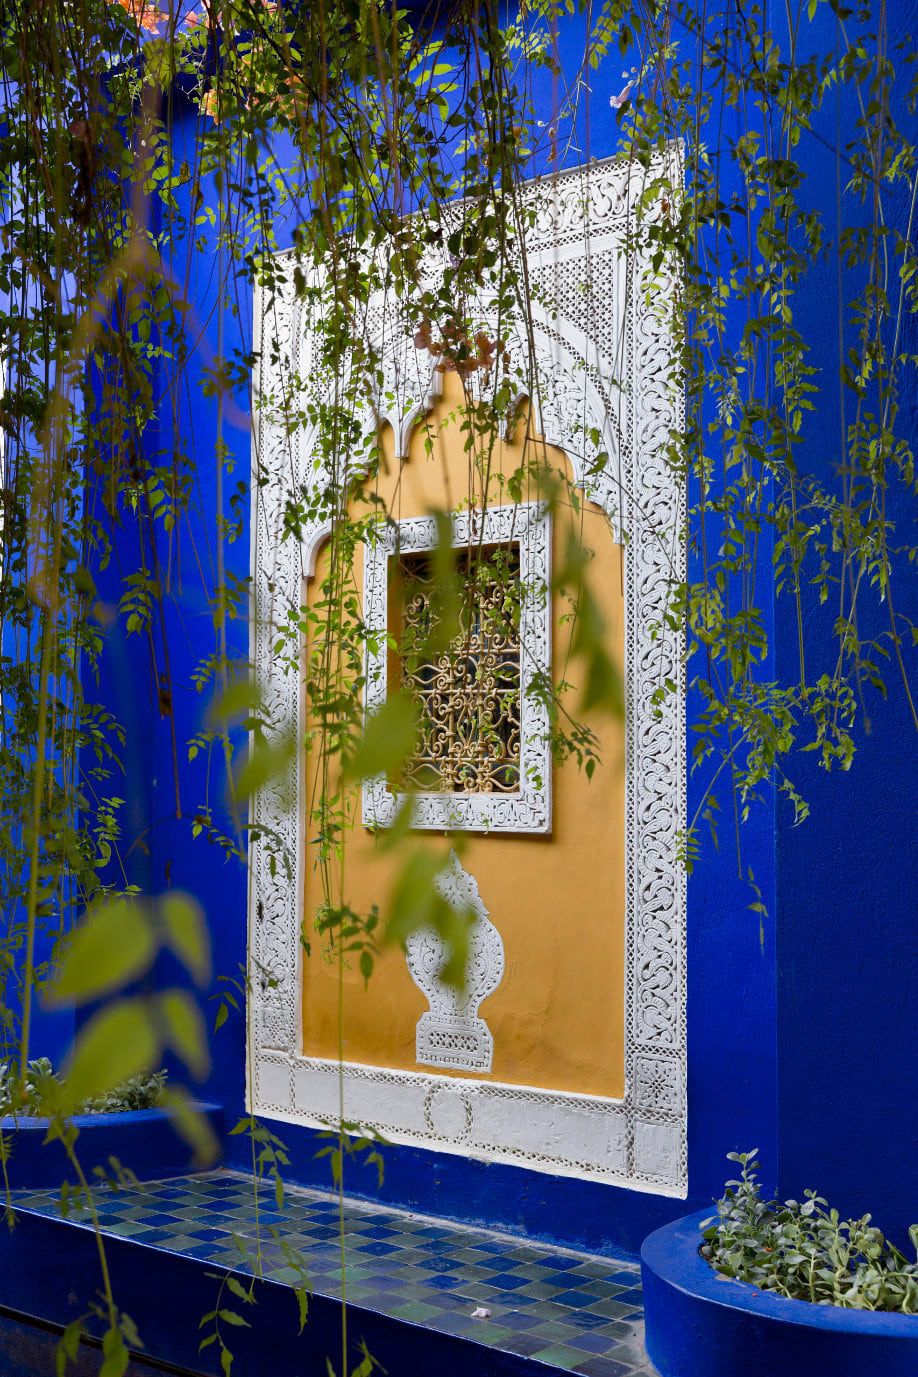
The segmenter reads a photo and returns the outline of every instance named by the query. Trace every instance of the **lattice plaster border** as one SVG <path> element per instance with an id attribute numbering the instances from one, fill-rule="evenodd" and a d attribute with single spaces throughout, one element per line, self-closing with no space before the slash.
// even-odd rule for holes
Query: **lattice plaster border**
<path id="1" fill-rule="evenodd" d="M 249 1094 L 252 1111 L 271 1118 L 324 1127 L 338 1120 L 341 1076 L 346 1119 L 375 1126 L 391 1140 L 676 1196 L 686 1195 L 685 875 L 676 851 L 685 816 L 684 684 L 681 637 L 662 616 L 670 586 L 684 578 L 684 492 L 666 457 L 671 437 L 684 423 L 672 323 L 678 283 L 674 266 L 640 249 L 634 207 L 643 196 L 644 217 L 662 214 L 682 176 L 678 150 L 673 149 L 649 169 L 619 161 L 598 163 L 526 186 L 524 194 L 537 213 L 526 235 L 528 268 L 536 300 L 528 333 L 538 368 L 537 422 L 546 441 L 566 452 L 584 494 L 602 506 L 625 546 L 627 703 L 625 1095 L 615 1100 L 303 1057 L 298 959 L 305 857 L 300 760 L 258 793 L 251 807 L 249 946 L 251 972 Z M 287 498 L 327 488 L 316 431 L 309 419 L 294 430 L 259 398 L 295 391 L 310 369 L 310 346 L 289 272 L 283 285 L 256 293 L 254 347 L 259 357 L 252 461 L 262 481 L 252 486 L 252 654 L 267 716 L 279 737 L 300 719 L 300 682 L 277 654 L 278 630 L 295 617 L 328 521 L 318 515 L 294 541 L 286 530 Z M 365 417 L 368 428 L 388 419 L 404 452 L 412 423 L 436 395 L 438 375 L 423 367 L 405 332 L 391 327 L 382 301 L 369 323 L 383 378 L 376 404 Z M 599 436 L 609 460 L 598 471 L 588 464 L 587 435 Z M 654 690 L 669 680 L 677 687 L 658 705 Z M 667 185 L 654 202 L 644 194 L 661 177 Z M 277 864 L 278 847 L 289 863 Z"/>
<path id="2" fill-rule="evenodd" d="M 451 519 L 455 546 L 513 544 L 519 547 L 522 596 L 520 630 L 521 664 L 520 788 L 510 794 L 452 794 L 419 791 L 412 795 L 412 826 L 417 829 L 548 833 L 551 828 L 551 763 L 548 708 L 543 698 L 530 691 L 534 676 L 550 672 L 551 636 L 550 609 L 550 516 L 543 504 L 531 503 L 455 513 Z M 364 619 L 370 636 L 366 659 L 367 680 L 366 701 L 368 715 L 380 709 L 387 696 L 388 560 L 395 553 L 427 552 L 437 547 L 437 524 L 433 518 L 417 517 L 387 523 L 364 542 Z M 384 776 L 376 776 L 363 783 L 362 820 L 365 826 L 391 826 L 406 796 L 391 792 Z"/>

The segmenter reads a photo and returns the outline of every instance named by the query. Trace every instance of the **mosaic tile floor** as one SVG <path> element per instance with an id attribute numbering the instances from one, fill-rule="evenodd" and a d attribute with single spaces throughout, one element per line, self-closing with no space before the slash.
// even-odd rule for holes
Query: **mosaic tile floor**
<path id="1" fill-rule="evenodd" d="M 589 1377 L 653 1377 L 644 1352 L 639 1267 L 586 1254 L 547 1248 L 509 1236 L 461 1227 L 439 1220 L 348 1200 L 344 1217 L 347 1300 L 357 1305 L 538 1361 L 556 1369 Z M 122 1190 L 101 1189 L 97 1194 L 100 1222 L 106 1232 L 243 1271 L 256 1271 L 257 1237 L 252 1181 L 243 1175 L 220 1171 Z M 311 1291 L 336 1298 L 342 1294 L 338 1202 L 332 1195 L 287 1187 L 283 1211 L 278 1210 L 272 1186 L 258 1191 L 263 1276 L 296 1286 L 305 1280 Z M 15 1204 L 44 1214 L 58 1215 L 57 1192 L 16 1191 Z M 470 1318 L 478 1306 L 492 1312 L 487 1320 Z"/>

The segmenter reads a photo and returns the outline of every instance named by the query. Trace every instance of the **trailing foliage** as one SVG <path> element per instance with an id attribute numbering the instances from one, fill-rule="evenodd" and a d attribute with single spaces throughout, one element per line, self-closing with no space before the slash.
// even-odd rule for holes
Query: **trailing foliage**
<path id="1" fill-rule="evenodd" d="M 805 1200 L 764 1201 L 756 1174 L 759 1167 L 755 1151 L 727 1155 L 742 1168 L 740 1179 L 728 1181 L 724 1196 L 717 1202 L 718 1218 L 703 1221 L 702 1254 L 719 1274 L 749 1283 L 762 1290 L 816 1303 L 857 1309 L 918 1314 L 918 1261 L 910 1262 L 871 1222 L 870 1214 L 844 1221 L 814 1189 L 804 1191 Z M 918 1223 L 909 1232 L 918 1254 Z"/>
<path id="2" fill-rule="evenodd" d="M 495 499 L 494 451 L 521 393 L 532 403 L 542 385 L 531 349 L 511 357 L 506 341 L 531 321 L 523 179 L 588 160 L 596 142 L 642 169 L 646 182 L 633 214 L 635 247 L 676 268 L 681 289 L 664 305 L 686 387 L 686 428 L 659 438 L 691 501 L 687 528 L 661 532 L 636 525 L 629 538 L 688 542 L 691 574 L 664 589 L 661 617 L 685 635 L 699 801 L 681 840 L 687 866 L 727 808 L 737 862 L 761 917 L 766 905 L 744 861 L 742 823 L 761 797 L 807 815 L 798 772 L 805 752 L 827 769 L 848 769 L 880 696 L 892 689 L 912 702 L 914 628 L 901 592 L 914 567 L 915 468 L 904 400 L 915 383 L 917 161 L 911 55 L 889 52 L 887 5 L 812 0 L 773 17 L 761 3 L 712 7 L 689 0 L 529 0 L 509 14 L 493 0 L 404 9 L 381 0 L 209 0 L 158 7 L 141 0 L 8 0 L 0 9 L 0 360 L 3 366 L 0 567 L 0 1034 L 19 1102 L 27 1096 L 36 998 L 100 1004 L 75 1046 L 59 1101 L 61 1135 L 74 1108 L 156 1068 L 168 1046 L 194 1078 L 210 1064 L 203 1020 L 188 988 L 150 989 L 156 954 L 171 951 L 202 991 L 210 981 L 205 922 L 194 905 L 168 891 L 176 838 L 242 865 L 258 846 L 279 874 L 292 863 L 283 838 L 247 825 L 246 799 L 260 788 L 282 789 L 295 750 L 318 764 L 308 809 L 319 898 L 303 922 L 302 947 L 371 979 L 379 949 L 431 924 L 451 946 L 450 979 L 462 979 L 468 920 L 438 898 L 437 859 L 417 845 L 403 816 L 387 840 L 398 858 L 392 888 L 368 909 L 353 904 L 346 852 L 363 776 L 404 773 L 418 741 L 413 705 L 398 695 L 367 725 L 361 708 L 367 634 L 352 573 L 355 548 L 387 512 L 376 481 L 387 460 L 378 427 L 363 424 L 380 365 L 364 325 L 371 297 L 385 290 L 397 328 L 462 389 L 452 426 L 469 459 L 456 507 Z M 308 735 L 285 734 L 250 686 L 246 512 L 262 521 L 269 484 L 284 484 L 282 540 L 295 544 L 309 521 L 326 519 L 332 534 L 315 598 L 267 612 L 275 660 L 306 685 Z M 590 578 L 591 552 L 573 538 L 552 581 L 566 633 L 563 678 L 542 684 L 555 755 L 593 773 L 601 763 L 586 709 L 622 714 L 626 694 L 605 642 L 602 597 Z M 292 297 L 317 350 L 314 373 L 260 403 L 291 443 L 317 423 L 315 462 L 329 480 L 306 493 L 257 457 L 250 479 L 237 466 L 256 358 L 246 312 L 256 280 L 280 302 Z M 576 520 L 583 498 L 548 467 L 529 405 L 522 456 L 500 500 L 537 497 Z M 444 534 L 433 558 L 439 602 L 418 662 L 464 625 L 457 565 Z M 837 363 L 821 373 L 800 299 L 818 273 L 834 284 Z M 133 1333 L 105 1273 L 106 1377 L 122 1372 Z M 239 980 L 218 973 L 218 1022 L 277 976 L 250 961 Z M 247 1117 L 254 1172 L 280 1179 L 284 1145 Z M 813 199 L 807 177 L 814 143 L 836 171 L 835 206 Z M 174 682 L 172 651 L 191 626 L 201 659 L 190 683 Z M 798 632 L 794 663 L 778 663 L 771 628 L 774 601 Z M 153 704 L 160 729 L 152 746 L 132 725 L 134 698 Z M 331 1160 L 342 1192 L 348 1141 L 343 1123 Z M 484 300 L 507 322 L 495 335 L 482 328 Z M 588 436 L 587 467 L 605 462 L 599 436 Z M 269 331 L 260 350 L 279 359 L 286 341 Z M 659 173 L 672 148 L 680 151 L 680 176 Z M 228 1371 L 226 1333 L 209 1335 Z M 156 788 L 138 763 L 156 754 Z M 677 691 L 661 674 L 658 701 Z"/>

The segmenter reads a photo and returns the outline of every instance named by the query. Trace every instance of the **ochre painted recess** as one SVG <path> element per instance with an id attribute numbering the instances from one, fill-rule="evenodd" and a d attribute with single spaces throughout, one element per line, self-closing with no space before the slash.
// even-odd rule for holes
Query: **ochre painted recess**
<path id="1" fill-rule="evenodd" d="M 617 1098 L 623 1094 L 625 881 L 624 874 L 624 730 L 621 721 L 606 713 L 586 719 L 599 739 L 602 761 L 589 781 L 573 759 L 554 767 L 552 831 L 548 837 L 498 834 L 465 838 L 461 862 L 478 880 L 480 895 L 503 939 L 506 964 L 501 984 L 479 1009 L 494 1035 L 493 1069 L 484 1079 Z M 410 977 L 401 948 L 387 948 L 379 958 L 367 988 L 353 962 L 340 974 L 313 928 L 324 887 L 315 868 L 315 826 L 310 815 L 317 796 L 320 761 L 312 750 L 306 768 L 305 932 L 310 952 L 302 960 L 303 1054 L 408 1070 L 424 1069 L 415 1060 L 415 1025 L 428 1004 Z M 396 461 L 391 432 L 383 433 L 384 459 L 375 489 L 396 520 L 482 501 L 456 413 L 461 400 L 457 379 L 447 376 L 444 396 L 414 432 L 407 462 Z M 624 663 L 624 608 L 621 549 L 614 542 L 607 518 L 597 507 L 564 503 L 554 515 L 553 562 L 560 569 L 571 530 L 593 554 L 588 577 L 605 614 L 608 648 L 620 669 Z M 375 902 L 384 912 L 400 857 L 383 853 L 375 837 L 360 825 L 359 797 L 353 790 L 343 859 L 331 876 L 334 896 L 364 914 Z M 577 684 L 580 664 L 570 659 L 570 603 L 556 593 L 553 602 L 553 674 Z M 489 461 L 489 503 L 507 502 L 500 478 L 516 470 L 524 454 L 525 417 L 511 444 L 495 443 Z M 321 551 L 306 599 L 314 607 L 329 562 L 327 548 Z M 448 852 L 450 841 L 435 834 L 414 834 L 412 844 Z M 564 455 L 539 444 L 537 450 L 559 474 L 570 475 Z M 353 590 L 359 601 L 364 578 L 359 548 L 353 567 Z M 522 500 L 542 497 L 533 487 Z"/>

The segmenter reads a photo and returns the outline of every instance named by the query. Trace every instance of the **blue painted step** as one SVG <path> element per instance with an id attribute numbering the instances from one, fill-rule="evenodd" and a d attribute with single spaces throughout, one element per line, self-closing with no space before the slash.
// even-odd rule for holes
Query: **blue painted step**
<path id="1" fill-rule="evenodd" d="M 233 1377 L 325 1377 L 327 1357 L 341 1373 L 341 1243 L 344 1247 L 350 1362 L 366 1347 L 393 1377 L 427 1377 L 431 1371 L 457 1377 L 542 1377 L 551 1372 L 572 1372 L 591 1377 L 648 1377 L 653 1372 L 644 1353 L 640 1281 L 638 1266 L 347 1200 L 342 1225 L 335 1196 L 288 1187 L 281 1210 L 269 1185 L 256 1189 L 247 1177 L 221 1170 L 122 1190 L 100 1189 L 94 1197 L 120 1305 L 136 1321 L 149 1356 L 189 1372 L 219 1373 L 218 1344 L 198 1354 L 201 1315 L 215 1308 L 235 1311 L 248 1323 L 220 1325 L 234 1354 Z M 100 1283 L 96 1244 L 85 1212 L 60 1220 L 56 1193 L 46 1191 L 14 1192 L 19 1226 L 0 1237 L 4 1306 L 60 1326 L 85 1311 Z M 255 1305 L 246 1305 L 224 1285 L 228 1271 L 245 1281 L 255 1275 Z M 307 1324 L 298 1336 L 298 1306 L 292 1288 L 305 1281 L 309 1291 Z M 488 1318 L 471 1318 L 477 1308 L 491 1311 Z"/>

